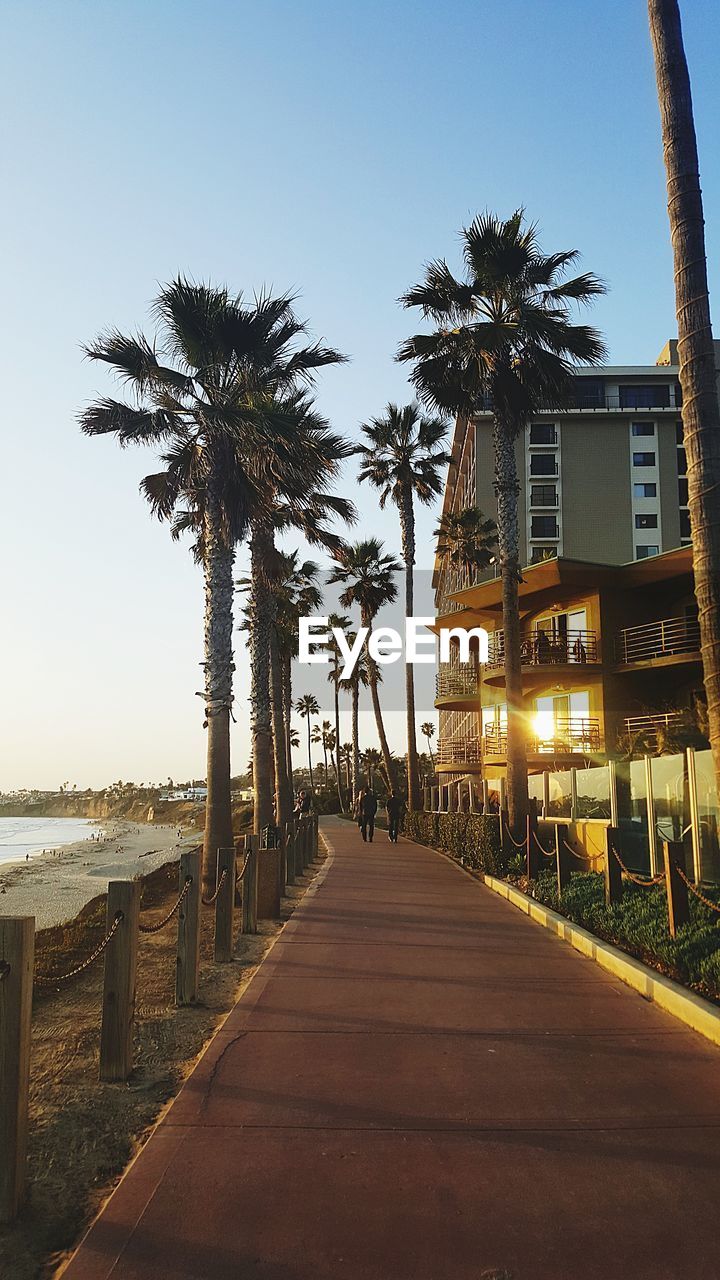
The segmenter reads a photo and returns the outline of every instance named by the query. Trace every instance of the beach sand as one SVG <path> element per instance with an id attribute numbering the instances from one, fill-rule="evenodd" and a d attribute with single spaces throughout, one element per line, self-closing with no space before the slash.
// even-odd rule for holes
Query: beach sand
<path id="1" fill-rule="evenodd" d="M 69 921 L 91 899 L 107 890 L 108 880 L 130 878 L 147 873 L 178 857 L 183 849 L 196 846 L 201 838 L 201 832 L 184 827 L 182 836 L 178 836 L 178 826 L 170 824 L 145 824 L 107 818 L 96 823 L 96 830 L 102 834 L 99 840 L 83 840 L 17 863 L 4 863 L 0 872 L 0 915 L 34 915 L 39 929 Z"/>

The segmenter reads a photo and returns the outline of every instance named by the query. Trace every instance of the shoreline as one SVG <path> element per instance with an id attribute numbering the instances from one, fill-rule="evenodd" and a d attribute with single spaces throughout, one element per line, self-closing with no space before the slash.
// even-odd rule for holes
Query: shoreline
<path id="1" fill-rule="evenodd" d="M 201 834 L 197 828 L 181 827 L 177 824 L 143 823 L 121 819 L 98 819 L 89 821 L 101 823 L 100 839 L 87 838 L 42 850 L 29 858 L 0 864 L 0 915 L 34 915 L 37 930 L 68 922 L 93 898 L 106 891 L 109 880 L 130 878 L 146 874 L 171 861 L 177 860 L 184 849 L 196 846 Z"/>

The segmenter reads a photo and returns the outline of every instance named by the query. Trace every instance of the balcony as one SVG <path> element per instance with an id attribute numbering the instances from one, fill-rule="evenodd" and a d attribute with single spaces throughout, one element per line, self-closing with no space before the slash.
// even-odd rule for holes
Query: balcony
<path id="1" fill-rule="evenodd" d="M 554 412 L 560 414 L 578 411 L 613 411 L 618 412 L 669 411 L 679 415 L 681 404 L 679 383 L 675 388 L 675 404 L 671 403 L 670 387 L 668 383 L 660 383 L 655 387 L 648 384 L 621 385 L 618 392 L 609 393 L 602 385 L 583 385 L 584 379 L 570 393 L 565 403 L 561 405 L 547 401 L 538 406 L 536 412 Z M 492 412 L 492 400 L 486 395 L 482 400 L 481 411 Z"/>
<path id="2" fill-rule="evenodd" d="M 602 745 L 598 719 L 570 718 L 556 720 L 548 737 L 534 736 L 527 739 L 527 755 L 558 755 L 587 754 L 601 751 Z M 483 754 L 505 756 L 507 749 L 507 732 L 505 726 L 486 733 L 483 739 Z"/>
<path id="3" fill-rule="evenodd" d="M 553 636 L 542 630 L 534 630 L 521 641 L 521 661 L 523 667 L 542 667 L 550 665 L 583 665 L 599 663 L 596 632 L 586 630 L 569 630 L 565 636 Z M 486 669 L 490 671 L 503 668 L 505 662 L 504 631 L 496 631 L 489 638 L 489 649 Z"/>
<path id="4" fill-rule="evenodd" d="M 619 663 L 626 664 L 651 662 L 659 659 L 676 658 L 691 654 L 698 654 L 700 649 L 700 639 L 699 624 L 696 619 L 680 617 L 625 629 L 619 633 L 616 643 L 616 658 Z"/>
<path id="5" fill-rule="evenodd" d="M 437 764 L 451 766 L 479 765 L 481 761 L 481 749 L 479 740 L 463 739 L 440 740 L 437 751 Z"/>
<path id="6" fill-rule="evenodd" d="M 476 699 L 479 693 L 479 671 L 475 668 L 470 666 L 465 669 L 461 668 L 441 670 L 435 677 L 435 689 L 436 699 L 452 698 L 469 696 Z"/>

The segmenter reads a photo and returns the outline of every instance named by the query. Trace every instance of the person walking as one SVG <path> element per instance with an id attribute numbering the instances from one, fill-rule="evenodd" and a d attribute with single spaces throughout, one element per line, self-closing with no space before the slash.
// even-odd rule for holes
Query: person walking
<path id="1" fill-rule="evenodd" d="M 366 787 L 361 794 L 360 803 L 360 827 L 363 840 L 373 842 L 375 816 L 377 812 L 378 804 L 374 791 L 370 787 Z"/>
<path id="2" fill-rule="evenodd" d="M 403 801 L 393 788 L 388 796 L 386 806 L 389 838 L 390 842 L 397 843 L 401 820 L 403 815 Z"/>

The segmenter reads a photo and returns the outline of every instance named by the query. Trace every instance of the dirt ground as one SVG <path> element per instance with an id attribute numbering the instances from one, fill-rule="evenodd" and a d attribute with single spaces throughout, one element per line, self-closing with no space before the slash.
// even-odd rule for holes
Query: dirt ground
<path id="1" fill-rule="evenodd" d="M 252 975 L 285 921 L 290 917 L 320 865 L 319 861 L 287 892 L 281 923 L 261 921 L 259 934 L 239 936 L 234 961 L 224 966 L 213 963 L 213 908 L 203 908 L 199 1002 L 193 1007 L 177 1009 L 174 1004 L 176 918 L 158 934 L 140 936 L 135 1039 L 135 1066 L 129 1081 L 121 1086 L 98 1083 L 99 1037 L 103 967 L 102 960 L 61 988 L 35 991 L 30 1092 L 29 1193 L 19 1220 L 10 1228 L 0 1228 L 0 1275 L 5 1280 L 48 1280 L 68 1255 L 133 1156 L 146 1139 L 156 1118 L 187 1076 L 203 1048 Z M 104 933 L 105 895 L 94 900 L 67 926 L 42 931 L 36 935 L 36 973 L 53 974 L 69 968 L 91 952 Z M 149 875 L 143 885 L 143 924 L 161 920 L 177 896 L 177 863 Z"/>

